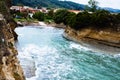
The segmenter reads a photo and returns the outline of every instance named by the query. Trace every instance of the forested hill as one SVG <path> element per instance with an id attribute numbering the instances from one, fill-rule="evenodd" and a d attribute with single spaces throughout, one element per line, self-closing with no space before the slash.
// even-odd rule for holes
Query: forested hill
<path id="1" fill-rule="evenodd" d="M 57 8 L 65 8 L 70 9 L 83 10 L 85 6 L 82 4 L 75 3 L 70 1 L 66 1 L 52 0 L 11 0 L 13 1 L 13 5 L 23 4 L 24 5 L 34 7 L 38 6 L 41 7 L 49 7 L 52 8 L 50 7 Z"/>

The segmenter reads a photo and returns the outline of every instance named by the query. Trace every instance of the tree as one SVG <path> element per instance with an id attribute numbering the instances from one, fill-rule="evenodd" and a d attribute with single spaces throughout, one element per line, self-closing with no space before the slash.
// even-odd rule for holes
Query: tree
<path id="1" fill-rule="evenodd" d="M 33 18 L 38 19 L 40 21 L 44 21 L 45 15 L 44 13 L 40 12 L 36 12 L 33 16 Z"/>
<path id="2" fill-rule="evenodd" d="M 72 24 L 72 20 L 74 17 L 75 15 L 76 17 L 76 14 L 72 12 L 68 12 L 68 13 L 65 18 L 64 24 L 67 25 L 71 26 L 70 25 Z"/>
<path id="3" fill-rule="evenodd" d="M 97 9 L 97 4 L 98 6 L 99 2 L 95 0 L 89 0 L 88 3 L 90 7 L 90 11 L 95 12 Z"/>
<path id="4" fill-rule="evenodd" d="M 48 13 L 46 18 L 49 19 L 53 19 L 54 14 L 54 10 L 52 8 Z"/>
<path id="5" fill-rule="evenodd" d="M 53 20 L 54 18 L 55 23 L 59 24 L 64 22 L 65 20 L 65 18 L 68 12 L 69 11 L 63 9 L 61 10 L 57 10 L 59 11 L 55 12 L 54 16 Z"/>
<path id="6" fill-rule="evenodd" d="M 91 20 L 92 24 L 95 24 L 93 25 L 97 26 L 97 28 L 103 28 L 107 26 L 109 26 L 110 20 L 111 20 L 110 17 L 110 12 L 105 10 L 97 10 L 96 12 L 92 14 L 92 22 Z"/>
<path id="7" fill-rule="evenodd" d="M 82 12 L 81 14 L 81 12 L 77 14 L 77 15 L 72 18 L 71 24 L 70 28 L 71 27 L 74 29 L 78 30 L 86 27 L 90 25 L 91 24 L 90 20 L 91 22 L 91 14 L 89 14 L 89 13 L 85 11 L 86 12 Z"/>
<path id="8" fill-rule="evenodd" d="M 52 19 L 54 15 L 54 10 L 52 9 L 48 12 L 48 17 L 49 15 Z"/>
<path id="9" fill-rule="evenodd" d="M 70 21 L 72 17 L 73 16 L 77 14 L 73 13 L 72 13 L 67 10 L 63 10 L 65 9 L 61 10 L 58 10 L 55 14 L 53 20 L 54 18 L 55 23 L 59 24 L 60 23 L 64 23 L 65 25 L 69 25 L 70 23 Z"/>

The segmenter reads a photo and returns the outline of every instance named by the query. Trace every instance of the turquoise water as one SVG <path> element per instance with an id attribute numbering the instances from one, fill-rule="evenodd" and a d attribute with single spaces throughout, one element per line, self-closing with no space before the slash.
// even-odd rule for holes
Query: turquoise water
<path id="1" fill-rule="evenodd" d="M 18 57 L 20 60 L 20 62 L 24 70 L 27 80 L 120 80 L 120 59 L 119 54 L 117 55 L 112 55 L 100 53 L 98 52 L 97 54 L 96 52 L 84 47 L 79 44 L 67 40 L 62 37 L 63 29 L 59 29 L 50 27 L 43 27 L 39 28 L 25 27 L 17 28 L 16 31 L 19 36 L 18 37 L 18 41 L 16 44 L 19 53 Z"/>

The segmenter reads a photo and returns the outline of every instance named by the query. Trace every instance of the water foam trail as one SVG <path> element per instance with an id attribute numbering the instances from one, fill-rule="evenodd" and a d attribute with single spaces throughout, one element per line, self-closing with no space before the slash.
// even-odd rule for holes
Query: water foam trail
<path id="1" fill-rule="evenodd" d="M 34 58 L 33 57 L 33 61 L 35 61 L 35 68 L 36 66 L 35 76 L 31 77 L 32 78 L 27 78 L 27 80 L 41 80 L 46 78 L 47 79 L 52 79 L 56 77 L 58 80 L 61 80 L 57 78 L 61 78 L 60 75 L 64 73 L 64 75 L 68 75 L 67 72 L 68 71 L 69 71 L 71 70 L 71 66 L 69 65 L 69 61 L 67 61 L 67 59 L 64 61 L 62 61 L 62 58 L 64 57 L 60 57 L 59 54 L 56 54 L 57 52 L 58 51 L 54 48 L 53 48 L 46 46 L 41 47 L 31 44 L 22 49 L 24 55 L 20 55 L 20 57 L 28 56 L 27 57 L 27 59 L 32 59 L 33 56 L 38 56 Z"/>
<path id="2" fill-rule="evenodd" d="M 45 76 L 43 75 L 47 74 L 46 75 L 51 73 L 53 75 L 51 75 L 47 77 L 57 76 L 57 78 L 60 74 L 59 71 L 57 73 L 57 70 L 64 70 L 65 68 L 68 69 L 69 69 L 70 66 L 67 66 L 66 68 L 66 63 L 57 62 L 59 63 L 57 65 L 56 62 L 59 57 L 59 55 L 53 54 L 57 52 L 57 50 L 53 48 L 46 46 L 40 47 L 33 44 L 30 44 L 25 47 L 21 49 L 23 50 L 20 52 L 19 51 L 19 56 L 18 56 L 21 60 L 22 62 L 22 58 L 24 61 L 25 59 L 28 60 L 28 63 L 33 62 L 35 62 L 35 67 L 36 69 L 35 76 L 31 78 L 26 78 L 29 80 L 37 80 L 38 77 L 44 78 Z M 25 74 L 29 72 L 28 70 L 24 70 L 25 72 Z M 25 66 L 27 67 L 29 66 L 24 65 L 26 64 L 22 63 L 23 66 L 25 67 Z M 44 73 L 42 72 L 48 72 L 46 73 L 42 74 Z M 32 64 L 27 64 L 30 65 Z M 24 68 L 26 69 L 28 68 L 26 68 Z M 48 60 L 50 61 L 47 61 Z"/>
<path id="3" fill-rule="evenodd" d="M 116 58 L 120 58 L 120 52 L 119 54 L 115 54 L 114 57 Z"/>
<path id="4" fill-rule="evenodd" d="M 90 49 L 79 44 L 72 42 L 70 44 L 70 48 L 75 48 L 81 50 L 90 51 Z"/>

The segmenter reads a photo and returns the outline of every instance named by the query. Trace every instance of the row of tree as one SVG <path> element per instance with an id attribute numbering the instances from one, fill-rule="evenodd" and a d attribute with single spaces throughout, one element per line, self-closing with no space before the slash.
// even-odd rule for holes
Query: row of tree
<path id="1" fill-rule="evenodd" d="M 52 20 L 54 15 L 54 11 L 52 10 L 51 9 L 48 13 L 36 12 L 33 16 L 33 18 L 38 19 L 40 21 L 44 21 L 48 19 L 48 20 Z"/>
<path id="2" fill-rule="evenodd" d="M 49 17 L 54 20 L 54 22 L 58 24 L 63 23 L 66 25 L 67 25 L 74 29 L 78 30 L 82 28 L 89 27 L 87 26 L 91 27 L 90 26 L 98 29 L 109 28 L 107 27 L 112 28 L 115 30 L 117 30 L 119 28 L 118 24 L 120 24 L 120 13 L 118 14 L 112 14 L 108 11 L 99 9 L 97 9 L 97 5 L 100 3 L 95 0 L 89 0 L 88 3 L 90 5 L 88 5 L 86 10 L 83 12 L 81 12 L 77 14 L 70 12 L 69 11 L 64 9 L 62 10 L 58 10 L 58 11 L 54 13 L 55 12 L 51 11 L 47 14 L 47 18 Z M 34 14 L 38 16 L 37 14 L 40 13 L 43 18 L 43 13 L 38 12 L 38 13 Z M 40 16 L 39 17 L 35 17 L 33 18 L 38 18 L 38 21 L 41 17 Z M 46 17 L 42 19 L 42 20 L 46 18 Z"/>
<path id="3" fill-rule="evenodd" d="M 90 26 L 97 29 L 110 28 L 114 28 L 112 29 L 116 30 L 120 27 L 118 25 L 120 22 L 120 13 L 118 14 L 112 14 L 108 11 L 99 9 L 97 9 L 97 6 L 98 2 L 94 0 L 91 0 L 87 3 L 89 3 L 89 9 L 87 9 L 83 12 L 81 12 L 77 14 L 67 11 L 69 10 L 63 9 L 59 10 L 54 13 L 53 9 L 52 11 L 51 9 L 48 13 L 36 12 L 33 16 L 33 18 L 38 19 L 40 21 L 48 20 L 52 20 L 56 23 L 58 24 L 62 23 L 68 26 L 69 26 L 74 29 L 78 30 L 83 28 L 90 27 Z M 20 15 L 24 15 L 26 14 L 22 14 L 18 13 Z"/>
<path id="4" fill-rule="evenodd" d="M 39 12 L 35 13 L 33 16 L 34 18 L 39 20 L 42 21 L 45 19 L 53 19 L 55 23 L 59 24 L 62 23 L 71 27 L 74 29 L 78 30 L 82 28 L 88 27 L 88 26 L 90 27 L 91 26 L 98 29 L 109 28 L 107 27 L 111 28 L 109 27 L 116 29 L 118 28 L 118 24 L 120 23 L 120 14 L 112 14 L 109 12 L 105 10 L 98 10 L 94 12 L 91 13 L 87 11 L 81 12 L 77 14 L 67 11 L 69 10 L 61 9 L 63 10 L 58 10 L 58 11 L 54 13 L 55 12 L 51 11 L 47 14 L 46 14 Z"/>
<path id="5" fill-rule="evenodd" d="M 99 29 L 106 28 L 110 27 L 116 29 L 118 28 L 118 24 L 120 23 L 120 14 L 111 14 L 110 12 L 103 10 L 98 10 L 95 12 L 90 13 L 86 11 L 78 13 L 79 14 L 72 13 L 66 10 L 61 10 L 57 11 L 54 15 L 54 18 L 53 18 L 56 23 L 64 23 L 64 24 L 69 26 L 77 30 L 82 29 L 80 28 L 91 27 L 89 26 Z"/>

